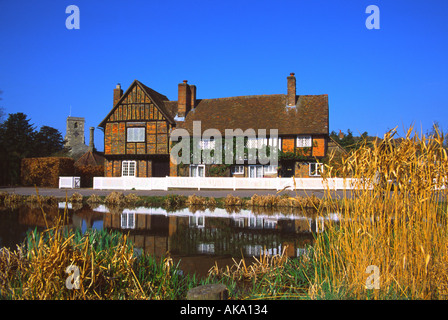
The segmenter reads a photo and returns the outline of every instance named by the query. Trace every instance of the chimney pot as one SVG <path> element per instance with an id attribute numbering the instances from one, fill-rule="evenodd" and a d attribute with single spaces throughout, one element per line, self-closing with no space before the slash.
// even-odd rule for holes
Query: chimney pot
<path id="1" fill-rule="evenodd" d="M 287 106 L 292 107 L 294 107 L 296 104 L 296 79 L 294 75 L 294 73 L 290 73 L 290 76 L 287 77 Z"/>
<path id="2" fill-rule="evenodd" d="M 190 105 L 191 109 L 194 109 L 196 105 L 196 86 L 194 85 L 189 85 L 190 89 L 190 96 L 191 100 Z"/>
<path id="3" fill-rule="evenodd" d="M 95 129 L 94 127 L 90 127 L 90 133 L 89 148 L 88 150 L 92 152 L 93 152 L 94 146 L 94 129 Z"/>
<path id="4" fill-rule="evenodd" d="M 121 85 L 122 84 L 118 83 L 113 91 L 114 92 L 113 97 L 113 106 L 115 106 L 118 101 L 119 101 L 123 94 L 123 90 L 121 89 Z"/>
<path id="5" fill-rule="evenodd" d="M 183 83 L 179 83 L 178 88 L 178 116 L 181 117 L 185 117 L 190 110 L 191 108 L 191 96 L 190 85 L 187 84 L 187 80 L 184 80 Z"/>

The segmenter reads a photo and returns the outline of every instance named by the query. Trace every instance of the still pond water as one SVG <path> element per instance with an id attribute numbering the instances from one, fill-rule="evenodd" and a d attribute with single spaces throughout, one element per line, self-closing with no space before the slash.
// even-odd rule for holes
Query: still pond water
<path id="1" fill-rule="evenodd" d="M 72 208 L 69 203 L 69 227 L 84 232 L 88 229 L 117 230 L 127 234 L 137 250 L 160 257 L 169 252 L 175 263 L 180 262 L 180 268 L 185 272 L 206 275 L 209 269 L 217 263 L 218 267 L 232 266 L 234 257 L 237 261 L 243 256 L 249 260 L 253 256 L 259 256 L 263 251 L 272 254 L 280 254 L 284 249 L 287 256 L 296 257 L 303 253 L 307 245 L 312 245 L 315 233 L 322 232 L 328 224 L 338 220 L 337 214 L 328 214 L 324 216 L 318 216 L 312 211 L 289 210 L 285 212 L 260 210 L 231 210 L 219 208 L 212 209 L 200 208 L 188 208 L 173 210 L 153 207 L 121 208 L 109 208 L 103 205 L 96 206 L 80 205 Z M 34 229 L 45 230 L 45 224 L 40 207 L 26 205 L 15 208 L 0 208 L 0 247 L 14 248 L 23 241 L 27 232 Z M 64 212 L 65 202 L 45 209 L 47 216 L 55 216 Z"/>

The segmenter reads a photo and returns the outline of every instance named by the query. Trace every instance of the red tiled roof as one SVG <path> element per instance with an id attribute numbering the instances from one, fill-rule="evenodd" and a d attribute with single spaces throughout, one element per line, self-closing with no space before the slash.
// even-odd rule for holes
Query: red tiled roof
<path id="1" fill-rule="evenodd" d="M 201 127 L 202 131 L 211 128 L 219 129 L 223 136 L 226 129 L 235 129 L 239 128 L 244 130 L 251 128 L 256 130 L 261 129 L 266 129 L 269 135 L 269 129 L 278 129 L 278 135 L 313 134 L 329 134 L 328 95 L 301 95 L 297 96 L 297 102 L 295 107 L 286 107 L 286 95 L 282 94 L 276 95 L 266 95 L 246 96 L 212 99 L 207 99 L 197 100 L 197 106 L 188 113 L 184 122 L 178 122 L 178 127 L 187 129 L 192 135 L 192 129 L 193 121 L 201 121 Z M 170 101 L 168 106 L 175 110 L 173 105 L 177 102 Z"/>

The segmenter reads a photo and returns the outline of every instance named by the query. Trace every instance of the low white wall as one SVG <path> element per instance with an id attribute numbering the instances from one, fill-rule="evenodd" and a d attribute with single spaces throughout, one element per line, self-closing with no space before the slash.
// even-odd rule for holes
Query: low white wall
<path id="1" fill-rule="evenodd" d="M 173 177 L 151 178 L 123 177 L 93 177 L 93 189 L 106 190 L 166 190 L 174 188 L 197 189 L 234 189 L 232 190 L 247 189 L 282 190 L 282 189 L 295 190 L 293 189 L 320 190 L 329 189 L 334 190 L 353 189 L 354 185 L 355 179 L 332 178 L 325 181 L 321 178 L 295 178 L 295 187 L 293 178 L 244 178 L 222 177 Z"/>
<path id="2" fill-rule="evenodd" d="M 76 188 L 80 188 L 80 177 L 62 176 L 60 176 L 59 179 L 59 188 L 72 188 L 70 189 Z"/>

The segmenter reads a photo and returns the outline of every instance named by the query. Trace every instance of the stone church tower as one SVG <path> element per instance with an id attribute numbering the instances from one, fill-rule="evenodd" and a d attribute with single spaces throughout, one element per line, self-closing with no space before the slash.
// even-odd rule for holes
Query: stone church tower
<path id="1" fill-rule="evenodd" d="M 77 159 L 87 151 L 89 147 L 85 143 L 84 127 L 85 123 L 85 119 L 82 117 L 73 117 L 69 116 L 67 119 L 66 126 L 65 147 L 70 148 L 70 154 L 73 158 Z"/>

